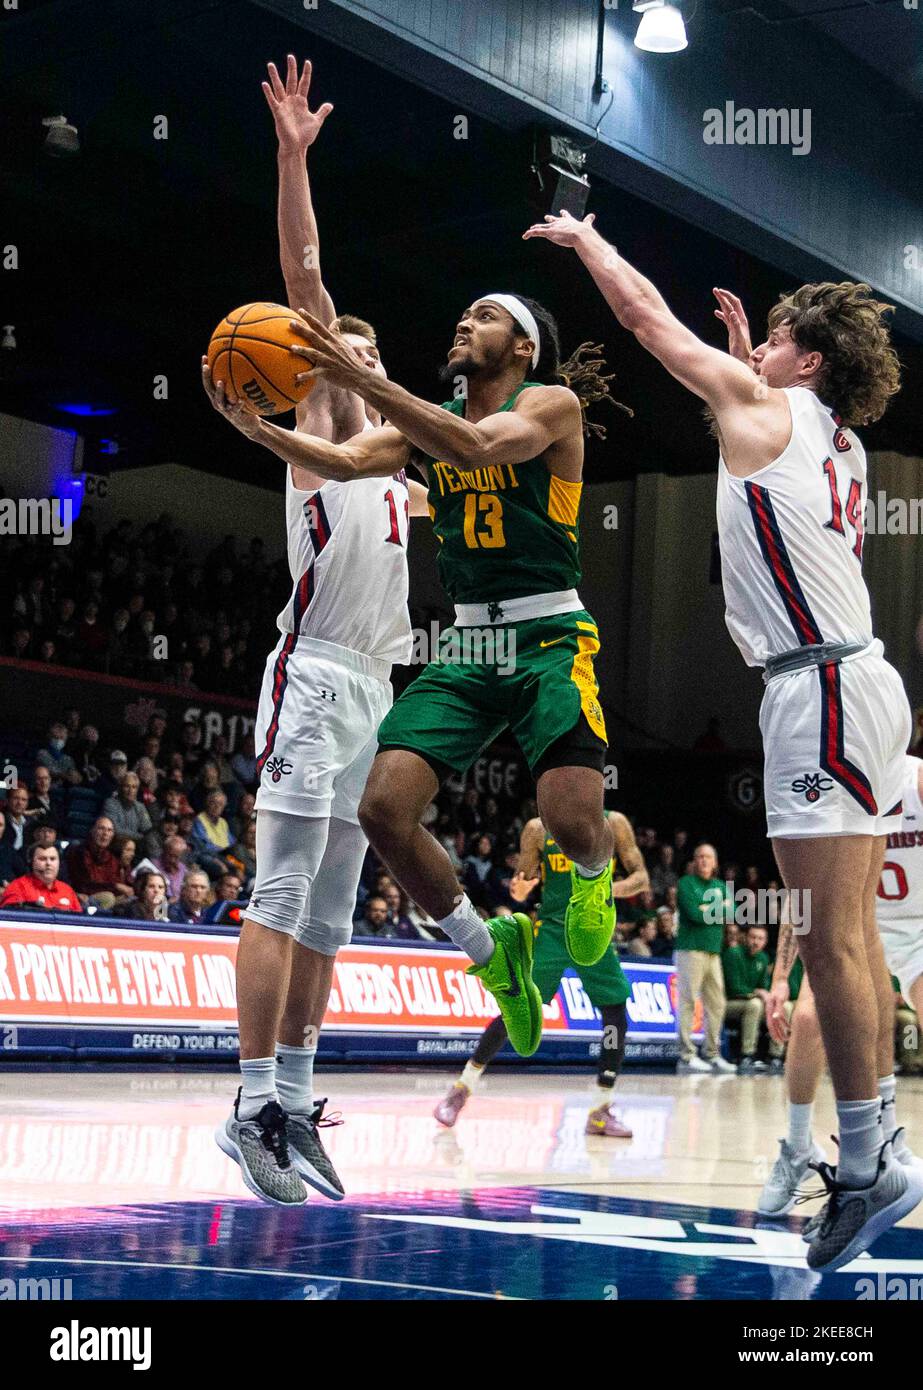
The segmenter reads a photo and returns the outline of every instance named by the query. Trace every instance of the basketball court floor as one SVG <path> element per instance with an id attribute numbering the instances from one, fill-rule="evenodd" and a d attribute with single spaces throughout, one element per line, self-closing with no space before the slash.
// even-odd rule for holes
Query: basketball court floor
<path id="1" fill-rule="evenodd" d="M 323 1134 L 349 1196 L 339 1204 L 314 1194 L 305 1207 L 286 1211 L 257 1202 L 212 1137 L 236 1090 L 235 1071 L 38 1071 L 0 1071 L 0 1278 L 58 1278 L 74 1299 L 589 1299 L 846 1299 L 893 1275 L 923 1280 L 923 1208 L 878 1241 L 872 1251 L 835 1274 L 821 1277 L 807 1270 L 799 1230 L 818 1205 L 812 1201 L 776 1223 L 757 1218 L 754 1206 L 786 1126 L 782 1078 L 693 1077 L 631 1071 L 619 1082 L 620 1112 L 635 1134 L 630 1142 L 585 1135 L 585 1117 L 593 1101 L 592 1074 L 499 1070 L 488 1077 L 451 1132 L 439 1127 L 431 1111 L 453 1074 L 436 1070 L 325 1072 L 318 1078 L 343 1122 Z M 923 1079 L 899 1079 L 899 1116 L 917 1153 L 923 1151 Z M 834 1157 L 832 1097 L 825 1083 L 816 1113 L 815 1135 Z"/>

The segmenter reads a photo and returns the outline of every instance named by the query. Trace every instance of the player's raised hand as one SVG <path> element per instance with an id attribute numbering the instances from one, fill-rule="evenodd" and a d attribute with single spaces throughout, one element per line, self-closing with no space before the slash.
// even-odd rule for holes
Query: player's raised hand
<path id="1" fill-rule="evenodd" d="M 582 221 L 575 218 L 566 210 L 562 210 L 558 216 L 546 215 L 543 222 L 530 226 L 523 234 L 523 239 L 542 238 L 560 245 L 572 247 L 594 230 L 595 214 L 588 214 Z"/>
<path id="2" fill-rule="evenodd" d="M 730 355 L 743 362 L 748 364 L 752 349 L 748 321 L 741 300 L 730 292 L 720 288 L 714 288 L 713 293 L 718 301 L 719 308 L 715 310 L 715 316 L 725 324 L 728 334 L 728 351 Z"/>
<path id="3" fill-rule="evenodd" d="M 310 61 L 305 60 L 300 78 L 295 57 L 289 53 L 287 60 L 286 75 L 284 84 L 274 63 L 268 63 L 269 80 L 261 84 L 273 117 L 281 149 L 303 152 L 313 144 L 333 106 L 326 102 L 315 111 L 310 110 L 308 99 L 312 70 Z"/>

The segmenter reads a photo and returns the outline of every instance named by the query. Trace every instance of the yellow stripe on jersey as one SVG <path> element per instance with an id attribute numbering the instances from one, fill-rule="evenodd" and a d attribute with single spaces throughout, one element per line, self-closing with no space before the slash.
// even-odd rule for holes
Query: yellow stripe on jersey
<path id="1" fill-rule="evenodd" d="M 599 687 L 595 677 L 592 658 L 600 650 L 600 643 L 597 635 L 578 635 L 578 654 L 574 657 L 571 670 L 571 679 L 577 686 L 580 693 L 581 707 L 589 725 L 601 740 L 607 742 L 607 735 L 603 713 L 597 698 Z"/>
<path id="2" fill-rule="evenodd" d="M 548 502 L 548 514 L 552 520 L 571 527 L 576 525 L 582 488 L 582 483 L 570 481 L 551 475 Z"/>

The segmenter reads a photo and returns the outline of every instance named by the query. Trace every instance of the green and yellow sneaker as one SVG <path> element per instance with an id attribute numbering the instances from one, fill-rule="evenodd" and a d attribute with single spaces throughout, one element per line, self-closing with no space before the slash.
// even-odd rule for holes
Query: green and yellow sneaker
<path id="1" fill-rule="evenodd" d="M 510 916 L 498 916 L 484 923 L 495 943 L 494 953 L 485 964 L 468 968 L 467 973 L 479 978 L 484 986 L 496 998 L 511 1044 L 520 1055 L 529 1056 L 539 1047 L 542 1029 L 542 1004 L 540 994 L 532 979 L 533 925 L 529 917 L 522 913 L 515 913 Z"/>
<path id="2" fill-rule="evenodd" d="M 601 959 L 610 945 L 615 927 L 615 908 L 612 896 L 612 868 L 608 865 L 593 879 L 580 876 L 575 868 L 571 869 L 572 894 L 565 913 L 564 928 L 566 950 L 577 966 L 591 966 Z"/>

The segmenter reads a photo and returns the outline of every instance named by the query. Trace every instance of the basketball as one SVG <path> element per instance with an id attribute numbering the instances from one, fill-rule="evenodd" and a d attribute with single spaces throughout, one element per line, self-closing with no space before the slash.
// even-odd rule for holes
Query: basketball
<path id="1" fill-rule="evenodd" d="M 216 327 L 209 343 L 207 358 L 213 382 L 224 381 L 227 399 L 233 403 L 239 401 L 252 413 L 262 416 L 273 416 L 285 413 L 310 393 L 314 385 L 312 380 L 296 384 L 295 375 L 311 368 L 307 359 L 292 356 L 289 348 L 306 342 L 289 327 L 295 312 L 280 303 L 254 302 L 232 310 Z"/>

